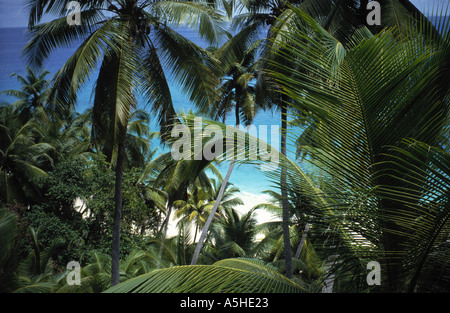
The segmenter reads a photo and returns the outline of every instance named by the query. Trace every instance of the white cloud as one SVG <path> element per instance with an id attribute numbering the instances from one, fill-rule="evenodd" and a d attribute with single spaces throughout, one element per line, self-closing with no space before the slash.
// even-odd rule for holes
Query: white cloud
<path id="1" fill-rule="evenodd" d="M 268 203 L 270 199 L 269 195 L 263 194 L 256 194 L 244 191 L 236 194 L 236 196 L 242 200 L 244 204 L 240 205 L 235 208 L 240 214 L 245 214 L 255 206 L 262 203 Z M 260 210 L 256 210 L 254 214 L 259 224 L 271 221 L 275 221 L 279 219 L 271 213 L 262 209 Z M 172 237 L 177 235 L 178 231 L 177 227 L 177 223 L 179 219 L 174 218 L 174 212 L 172 212 L 169 225 L 167 232 L 167 237 Z"/>
<path id="2" fill-rule="evenodd" d="M 262 203 L 269 203 L 270 199 L 269 195 L 263 194 L 256 194 L 244 191 L 236 195 L 244 202 L 244 205 L 240 205 L 235 208 L 239 213 L 244 214 L 246 213 L 255 206 Z M 278 218 L 271 213 L 265 210 L 261 209 L 254 212 L 258 223 L 262 223 L 277 220 Z"/>

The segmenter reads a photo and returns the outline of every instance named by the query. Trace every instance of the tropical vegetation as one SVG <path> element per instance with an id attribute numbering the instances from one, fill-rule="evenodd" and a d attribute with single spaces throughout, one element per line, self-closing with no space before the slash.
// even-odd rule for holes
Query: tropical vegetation
<path id="1" fill-rule="evenodd" d="M 426 15 L 407 0 L 381 1 L 382 25 L 367 24 L 367 0 L 307 0 L 285 1 L 234 0 L 154 1 L 142 0 L 80 1 L 82 25 L 68 25 L 65 2 L 28 0 L 29 40 L 24 50 L 28 65 L 24 75 L 15 72 L 11 77 L 21 84 L 20 90 L 5 90 L 0 94 L 17 99 L 0 107 L 0 292 L 87 292 L 91 293 L 226 292 L 304 293 L 309 292 L 450 292 L 450 153 L 449 149 L 450 93 L 450 48 L 448 4 Z M 228 160 L 226 149 L 218 149 L 213 160 L 196 156 L 176 161 L 169 150 L 176 140 L 170 134 L 176 125 L 191 126 L 200 115 L 203 128 L 214 125 L 223 131 L 222 147 L 237 140 L 226 136 L 226 120 L 249 126 L 263 109 L 277 112 L 280 122 L 280 147 L 269 147 L 279 155 L 279 167 L 264 173 L 272 187 L 264 192 L 270 200 L 243 211 L 242 191 L 231 183 L 241 164 L 258 166 L 267 160 L 257 148 L 258 159 Z M 53 50 L 64 47 L 76 47 L 58 73 L 49 73 L 42 66 Z M 176 112 L 170 87 L 179 84 L 196 111 Z M 80 89 L 92 85 L 92 105 L 84 112 L 75 111 Z M 207 49 L 181 35 L 181 28 L 192 28 L 207 45 Z M 80 263 L 80 281 L 73 285 L 69 278 L 71 261 Z M 243 137 L 246 155 L 250 154 L 254 137 L 241 130 L 235 131 Z M 377 284 L 369 280 L 374 260 L 379 266 Z M 266 223 L 257 219 L 261 211 L 272 213 L 275 219 Z M 191 142 L 206 145 L 209 138 L 194 136 Z M 48 22 L 41 22 L 45 15 L 56 17 Z"/>

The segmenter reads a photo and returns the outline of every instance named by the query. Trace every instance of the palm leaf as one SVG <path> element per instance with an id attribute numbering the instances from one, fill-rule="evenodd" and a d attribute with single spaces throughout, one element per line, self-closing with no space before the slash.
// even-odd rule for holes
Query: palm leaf
<path id="1" fill-rule="evenodd" d="M 410 237 L 415 215 L 413 205 L 423 202 L 416 195 L 424 193 L 416 189 L 421 185 L 418 181 L 414 186 L 405 182 L 413 177 L 412 168 L 405 172 L 405 167 L 396 169 L 392 162 L 388 167 L 381 166 L 385 160 L 400 152 L 389 146 L 403 147 L 402 139 L 411 137 L 433 146 L 442 141 L 441 133 L 448 117 L 448 84 L 440 85 L 443 72 L 437 69 L 447 67 L 445 59 L 448 55 L 448 43 L 446 34 L 433 40 L 423 40 L 418 32 L 409 31 L 410 36 L 405 36 L 405 31 L 398 33 L 388 29 L 376 36 L 367 35 L 366 31 L 357 33 L 348 49 L 300 10 L 292 9 L 301 18 L 290 31 L 283 32 L 285 40 L 277 42 L 280 48 L 276 53 L 284 62 L 271 61 L 274 66 L 273 76 L 283 88 L 283 93 L 295 100 L 293 115 L 308 114 L 312 120 L 307 134 L 298 142 L 308 157 L 304 160 L 309 161 L 326 173 L 326 200 L 331 207 L 323 207 L 318 211 L 308 211 L 310 215 L 320 214 L 322 222 L 326 220 L 339 242 L 354 244 L 358 249 L 347 246 L 339 252 L 344 264 L 356 256 L 361 260 L 373 253 L 373 257 L 384 260 L 393 286 L 400 281 L 402 263 L 410 265 L 405 239 Z M 378 174 L 383 170 L 405 175 L 402 181 Z M 375 185 L 393 191 L 389 198 L 377 193 Z M 409 162 L 422 169 L 428 168 L 428 164 L 409 158 Z M 443 228 L 430 221 L 426 228 L 428 232 Z M 289 73 L 286 64 L 298 64 L 297 68 Z M 292 191 L 311 196 L 300 188 L 291 187 Z M 291 174 L 293 186 L 299 185 L 299 179 Z M 335 219 L 343 214 L 347 217 L 342 221 Z M 421 241 L 426 248 L 431 246 Z M 354 266 L 362 266 L 356 262 Z"/>
<path id="2" fill-rule="evenodd" d="M 168 27 L 159 27 L 155 29 L 155 38 L 154 42 L 164 66 L 168 69 L 190 99 L 202 112 L 216 100 L 216 91 L 214 87 L 218 85 L 218 81 L 213 69 L 216 67 L 210 63 L 215 63 L 207 52 L 195 44 Z"/>
<path id="3" fill-rule="evenodd" d="M 75 27 L 68 25 L 66 16 L 33 27 L 30 32 L 30 39 L 24 49 L 24 53 L 27 58 L 27 63 L 34 67 L 41 67 L 45 61 L 55 49 L 62 47 L 68 47 L 75 42 L 82 39 L 90 34 L 97 28 L 96 24 L 101 22 L 104 18 L 101 11 L 94 9 L 81 12 L 83 20 L 83 23 L 79 26 Z"/>
<path id="4" fill-rule="evenodd" d="M 143 69 L 140 74 L 142 83 L 141 88 L 142 91 L 145 96 L 147 105 L 151 105 L 152 110 L 157 114 L 160 127 L 161 127 L 160 132 L 162 140 L 166 137 L 170 130 L 168 126 L 173 124 L 176 119 L 176 113 L 173 105 L 171 92 L 156 48 L 151 41 L 149 42 L 149 46 L 146 50 L 143 60 Z"/>
<path id="5" fill-rule="evenodd" d="M 225 32 L 225 26 L 223 20 L 223 16 L 218 11 L 204 3 L 199 2 L 201 1 L 159 1 L 154 4 L 153 7 L 163 19 L 161 20 L 169 20 L 169 22 L 176 27 L 181 26 L 187 26 L 193 28 L 198 28 L 198 32 L 202 38 L 204 38 L 211 43 L 218 43 Z"/>
<path id="6" fill-rule="evenodd" d="M 202 265 L 174 267 L 166 269 L 156 270 L 152 272 L 127 281 L 112 288 L 107 290 L 106 293 L 114 293 L 118 292 L 133 293 L 167 293 L 172 292 L 181 293 L 185 292 L 194 293 L 215 293 L 220 292 L 224 293 L 239 292 L 278 292 L 282 293 L 293 292 L 302 292 L 303 290 L 299 285 L 276 272 L 272 267 L 268 267 L 259 261 L 233 259 L 229 260 L 223 260 L 212 265 Z"/>
<path id="7" fill-rule="evenodd" d="M 60 105 L 73 105 L 77 98 L 76 93 L 90 77 L 92 73 L 96 68 L 99 62 L 104 56 L 108 56 L 112 53 L 118 53 L 120 50 L 120 44 L 126 37 L 127 30 L 126 23 L 119 23 L 113 19 L 110 19 L 86 38 L 76 51 L 66 62 L 63 66 L 56 74 L 52 82 L 54 87 L 49 95 L 50 101 L 53 101 Z"/>
<path id="8" fill-rule="evenodd" d="M 96 86 L 93 113 L 93 139 L 105 142 L 108 146 L 106 150 L 108 156 L 114 163 L 117 156 L 118 145 L 127 129 L 128 122 L 131 115 L 131 110 L 136 107 L 136 102 L 134 96 L 134 92 L 136 84 L 137 59 L 131 45 L 124 40 L 119 53 L 114 53 L 109 56 L 105 56 L 98 78 Z"/>

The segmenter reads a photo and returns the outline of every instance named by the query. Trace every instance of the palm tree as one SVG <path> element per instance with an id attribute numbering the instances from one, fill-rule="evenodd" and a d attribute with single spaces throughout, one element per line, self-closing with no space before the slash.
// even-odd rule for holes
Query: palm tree
<path id="1" fill-rule="evenodd" d="M 230 292 L 253 293 L 301 293 L 307 291 L 295 281 L 290 280 L 280 274 L 276 268 L 265 263 L 259 260 L 251 259 L 226 259 L 217 262 L 211 265 L 201 265 L 179 266 L 156 270 L 120 284 L 105 291 L 105 293 L 195 293 L 226 293 Z"/>
<path id="2" fill-rule="evenodd" d="M 171 152 L 162 154 L 154 159 L 146 166 L 139 182 L 146 182 L 147 185 L 158 189 L 165 194 L 167 200 L 165 207 L 165 219 L 161 226 L 160 232 L 161 234 L 161 247 L 164 247 L 168 227 L 174 206 L 175 201 L 188 201 L 188 190 L 189 186 L 196 186 L 201 189 L 208 190 L 212 189 L 212 182 L 207 173 L 211 173 L 220 179 L 222 179 L 220 172 L 217 169 L 210 161 L 183 160 L 175 161 L 171 156 Z"/>
<path id="3" fill-rule="evenodd" d="M 202 229 L 209 214 L 213 205 L 210 195 L 210 191 L 206 190 L 197 186 L 188 186 L 187 201 L 182 200 L 178 200 L 174 202 L 175 213 L 175 217 L 180 219 L 180 223 L 194 224 L 195 229 L 194 234 L 193 241 L 196 242 L 198 230 Z M 220 213 L 216 213 L 217 216 Z"/>
<path id="4" fill-rule="evenodd" d="M 159 132 L 150 132 L 150 117 L 149 113 L 141 109 L 138 109 L 130 114 L 129 121 L 127 125 L 127 135 L 125 149 L 124 167 L 129 169 L 134 168 L 144 168 L 148 163 L 156 152 L 156 149 L 152 150 L 151 140 L 158 138 Z M 92 150 L 100 152 L 105 155 L 107 163 L 111 163 L 114 153 L 113 141 L 111 137 L 112 131 L 103 131 L 104 137 L 92 138 Z M 93 112 L 92 108 L 88 108 L 78 119 L 77 125 L 80 127 L 85 127 L 89 137 L 99 135 L 92 132 L 93 116 Z M 108 114 L 105 113 L 101 119 L 103 121 L 109 119 Z"/>
<path id="5" fill-rule="evenodd" d="M 280 85 L 265 73 L 272 71 L 269 60 L 277 63 L 286 62 L 289 58 L 279 58 L 278 53 L 273 53 L 282 49 L 278 43 L 283 40 L 279 33 L 288 30 L 295 16 L 292 8 L 299 8 L 311 16 L 336 38 L 340 39 L 343 44 L 350 40 L 357 29 L 363 26 L 367 26 L 367 0 L 356 1 L 344 0 L 339 1 L 331 0 L 299 0 L 291 1 L 279 0 L 271 1 L 250 0 L 242 2 L 247 11 L 234 17 L 234 27 L 242 27 L 241 33 L 242 37 L 236 36 L 237 40 L 232 46 L 236 47 L 240 42 L 248 40 L 260 32 L 266 34 L 263 39 L 265 43 L 261 52 L 263 60 L 258 71 L 258 80 L 256 86 L 256 99 L 259 105 L 269 108 L 274 107 L 280 110 L 281 116 L 281 152 L 285 160 L 287 153 L 287 112 L 292 109 L 290 100 L 281 90 Z M 389 1 L 383 4 L 383 18 L 384 24 L 380 27 L 372 27 L 375 31 L 380 31 L 386 26 L 392 26 L 403 27 L 401 21 L 411 13 L 417 14 L 418 10 L 409 1 L 405 0 L 400 3 Z M 292 253 L 290 248 L 289 231 L 289 224 L 288 193 L 285 188 L 287 176 L 286 165 L 281 161 L 280 181 L 283 211 L 283 230 L 285 238 L 285 256 L 287 264 L 287 277 L 291 277 L 291 267 L 290 262 Z M 286 64 L 275 69 L 279 72 L 283 70 L 287 76 L 294 64 Z M 386 16 L 394 16 L 393 20 L 385 17 Z"/>
<path id="6" fill-rule="evenodd" d="M 40 142 L 44 142 L 49 144 L 54 148 L 50 155 L 54 164 L 72 158 L 82 158 L 87 159 L 88 155 L 91 151 L 90 137 L 87 132 L 86 124 L 80 124 L 79 120 L 80 118 L 79 114 L 73 111 L 65 113 L 65 117 L 62 119 L 60 114 L 49 109 L 40 107 L 35 110 L 33 117 L 39 136 L 35 139 Z"/>
<path id="7" fill-rule="evenodd" d="M 190 225 L 188 225 L 181 220 L 178 224 L 178 232 L 176 236 L 170 238 L 166 238 L 164 241 L 160 240 L 153 240 L 148 243 L 148 252 L 151 257 L 151 261 L 149 264 L 155 268 L 166 268 L 176 266 L 186 265 L 189 264 L 193 252 L 192 239 L 190 229 Z"/>
<path id="8" fill-rule="evenodd" d="M 171 124 L 176 116 L 174 110 L 164 68 L 167 68 L 180 84 L 193 102 L 200 107 L 206 107 L 213 102 L 214 96 L 215 75 L 205 64 L 206 53 L 199 47 L 176 32 L 169 25 L 180 25 L 197 26 L 201 36 L 212 42 L 216 41 L 222 28 L 220 24 L 221 18 L 207 2 L 191 2 L 119 0 L 115 1 L 80 1 L 82 25 L 75 27 L 68 25 L 65 14 L 65 4 L 52 1 L 29 1 L 30 23 L 32 38 L 24 50 L 32 66 L 40 66 L 53 50 L 62 45 L 67 45 L 77 40 L 82 40 L 81 45 L 58 72 L 53 82 L 55 87 L 50 96 L 57 104 L 72 104 L 76 99 L 76 94 L 99 64 L 100 68 L 95 88 L 95 96 L 93 110 L 93 138 L 104 138 L 103 130 L 113 131 L 111 138 L 113 150 L 112 162 L 116 171 L 114 233 L 113 238 L 112 274 L 113 285 L 119 282 L 119 259 L 121 207 L 122 197 L 121 189 L 126 143 L 126 132 L 131 112 L 136 108 L 136 94 L 141 91 L 157 116 L 162 127 L 161 136 L 166 136 L 169 129 L 166 125 Z M 35 26 L 45 12 L 56 13 L 60 18 Z M 103 120 L 104 112 L 108 112 L 109 120 Z"/>
<path id="9" fill-rule="evenodd" d="M 255 96 L 254 82 L 256 77 L 257 60 L 256 60 L 258 49 L 261 43 L 260 41 L 251 42 L 249 47 L 244 42 L 240 48 L 244 51 L 238 54 L 234 51 L 230 51 L 233 47 L 229 44 L 236 39 L 231 38 L 221 47 L 213 52 L 214 57 L 219 60 L 222 81 L 219 87 L 219 101 L 212 106 L 209 110 L 211 117 L 217 120 L 222 120 L 224 124 L 228 113 L 234 110 L 235 116 L 235 125 L 240 125 L 243 118 L 245 126 L 251 124 L 257 111 Z"/>
<path id="10" fill-rule="evenodd" d="M 45 78 L 51 73 L 46 70 L 42 70 L 38 73 L 35 73 L 28 65 L 26 68 L 26 77 L 16 73 L 12 73 L 11 77 L 15 76 L 21 85 L 20 90 L 5 90 L 0 93 L 17 98 L 18 100 L 11 105 L 20 113 L 20 119 L 24 123 L 30 119 L 37 108 L 46 106 L 47 97 L 50 91 L 48 88 L 49 83 Z"/>
<path id="11" fill-rule="evenodd" d="M 234 186 L 232 183 L 228 182 L 225 187 L 225 190 L 221 198 L 221 202 L 219 204 L 222 210 L 228 210 L 233 208 L 239 205 L 243 205 L 242 200 L 235 194 L 241 192 L 239 188 Z M 211 179 L 212 185 L 212 199 L 218 199 L 218 194 L 223 183 L 219 176 L 219 180 Z"/>
<path id="12" fill-rule="evenodd" d="M 224 123 L 227 115 L 234 107 L 235 115 L 235 125 L 239 126 L 242 117 L 246 125 L 251 124 L 257 111 L 257 106 L 255 100 L 255 90 L 252 84 L 255 78 L 256 57 L 260 43 L 259 41 L 253 42 L 249 41 L 245 42 L 240 42 L 238 46 L 235 43 L 236 39 L 247 36 L 246 31 L 245 34 L 232 37 L 220 48 L 214 51 L 214 55 L 219 62 L 219 75 L 223 79 L 219 89 L 218 101 L 208 109 L 209 115 L 216 119 L 222 119 Z M 201 250 L 209 228 L 212 222 L 223 196 L 231 174 L 234 168 L 235 162 L 232 160 L 217 196 L 216 201 L 217 205 L 212 208 L 210 215 L 207 220 L 194 254 L 191 264 L 195 265 Z"/>
<path id="13" fill-rule="evenodd" d="M 259 245 L 256 240 L 257 230 L 257 222 L 254 216 L 254 209 L 242 215 L 236 210 L 232 208 L 224 209 L 224 212 L 218 223 L 212 226 L 212 235 L 210 240 L 213 257 L 217 260 L 242 257 L 251 258 L 257 255 Z"/>
<path id="14" fill-rule="evenodd" d="M 311 205 L 301 193 L 294 193 L 292 189 L 288 190 L 289 209 L 291 213 L 290 219 L 292 224 L 290 228 L 290 238 L 292 246 L 297 245 L 296 252 L 294 256 L 294 260 L 298 260 L 302 251 L 310 225 L 304 222 L 308 219 L 304 214 L 302 207 L 306 207 Z M 270 202 L 266 203 L 261 203 L 255 206 L 254 209 L 263 209 L 277 217 L 277 220 L 265 223 L 260 226 L 261 230 L 266 234 L 269 234 L 271 238 L 276 238 L 278 242 L 282 242 L 282 234 L 280 221 L 282 220 L 282 207 L 281 205 L 282 201 L 281 194 L 272 190 L 267 190 L 262 192 L 270 196 Z M 272 256 L 274 254 L 274 259 L 277 259 L 281 253 L 281 251 L 277 246 L 275 252 L 271 252 Z M 283 245 L 278 245 L 282 247 L 283 249 Z"/>
<path id="15" fill-rule="evenodd" d="M 200 229 L 204 228 L 206 221 L 212 210 L 216 202 L 218 191 L 220 190 L 221 182 L 216 182 L 211 179 L 211 186 L 206 188 L 200 186 L 192 185 L 188 187 L 187 200 L 179 200 L 174 202 L 174 206 L 177 210 L 175 216 L 182 219 L 179 221 L 195 224 L 195 229 L 193 242 L 196 242 L 197 234 Z M 234 194 L 240 190 L 228 183 L 220 203 L 218 204 L 217 209 L 214 215 L 216 219 L 220 217 L 224 211 L 238 205 L 242 205 L 243 203 L 240 199 L 235 197 Z"/>
<path id="16" fill-rule="evenodd" d="M 448 135 L 446 131 L 449 111 L 448 96 L 448 63 L 449 57 L 448 22 L 442 21 L 436 24 L 440 34 L 431 34 L 429 22 L 407 19 L 401 30 L 389 30 L 374 36 L 367 28 L 362 28 L 354 34 L 352 42 L 345 45 L 332 36 L 310 17 L 299 10 L 293 10 L 300 17 L 292 33 L 283 32 L 284 41 L 277 43 L 293 54 L 281 53 L 289 61 L 300 65 L 285 76 L 286 67 L 283 63 L 272 63 L 281 70 L 272 73 L 284 92 L 295 100 L 293 104 L 299 111 L 309 113 L 313 120 L 300 141 L 307 159 L 325 172 L 323 190 L 315 188 L 298 167 L 291 163 L 288 168 L 293 187 L 317 204 L 312 208 L 302 209 L 315 220 L 316 225 L 327 231 L 313 235 L 322 242 L 328 242 L 327 255 L 334 254 L 340 260 L 335 265 L 339 270 L 336 275 L 351 274 L 349 279 L 365 281 L 364 267 L 370 259 L 382 262 L 386 281 L 381 288 L 386 291 L 414 291 L 421 279 L 426 279 L 427 273 L 424 269 L 433 251 L 439 251 L 449 234 L 448 204 L 448 162 L 440 161 L 448 157 Z"/>
<path id="17" fill-rule="evenodd" d="M 278 92 L 279 88 L 275 82 L 270 79 L 265 73 L 269 69 L 266 60 L 277 58 L 272 52 L 274 39 L 278 37 L 279 30 L 284 28 L 291 23 L 292 14 L 291 10 L 291 6 L 299 6 L 307 10 L 311 5 L 311 1 L 293 1 L 292 4 L 287 1 L 282 0 L 278 1 L 268 1 L 252 0 L 243 2 L 248 12 L 237 16 L 234 20 L 235 27 L 239 26 L 243 27 L 242 33 L 248 36 L 252 36 L 259 31 L 266 32 L 264 39 L 265 41 L 261 52 L 263 61 L 259 65 L 256 89 L 256 100 L 260 106 L 269 108 L 274 107 L 280 108 L 281 116 L 281 143 L 280 150 L 283 157 L 281 164 L 282 170 L 280 174 L 280 181 L 283 212 L 283 221 L 282 225 L 284 242 L 284 252 L 286 263 L 286 276 L 292 279 L 292 255 L 289 230 L 289 219 L 290 215 L 287 197 L 286 182 L 286 170 L 284 160 L 287 154 L 287 121 L 288 99 L 283 94 Z M 322 9 L 322 1 L 314 4 Z"/>
<path id="18" fill-rule="evenodd" d="M 42 133 L 40 133 L 39 122 L 36 118 L 32 118 L 25 123 L 21 123 L 20 113 L 15 110 L 9 105 L 0 106 L 0 135 L 2 139 L 0 144 L 1 200 L 4 203 L 11 203 L 15 201 L 23 203 L 31 203 L 39 199 L 41 195 L 37 184 L 37 180 L 46 176 L 46 172 L 52 167 L 53 161 L 50 155 L 54 148 L 51 144 L 37 140 L 42 137 Z"/>
<path id="19" fill-rule="evenodd" d="M 39 238 L 40 228 L 36 229 L 30 227 L 29 231 L 32 242 L 32 250 L 27 257 L 21 260 L 16 272 L 17 276 L 17 289 L 14 290 L 15 293 L 52 292 L 56 290 L 60 281 L 65 277 L 62 275 L 55 275 L 54 268 L 51 258 L 55 251 L 62 243 L 61 239 L 55 239 L 51 245 L 45 249 L 41 251 L 40 236 Z"/>
<path id="20" fill-rule="evenodd" d="M 142 110 L 136 110 L 131 114 L 127 129 L 127 135 L 125 151 L 125 168 L 144 168 L 146 165 L 156 152 L 156 149 L 152 150 L 151 140 L 156 139 L 159 134 L 158 132 L 150 132 L 150 115 L 146 112 Z"/>
<path id="21" fill-rule="evenodd" d="M 18 216 L 4 208 L 0 208 L 0 291 L 4 293 L 11 292 L 17 288 L 17 284 L 14 273 L 16 272 L 18 266 L 17 253 L 17 248 L 14 247 L 14 241 L 16 237 L 17 225 Z"/>
<path id="22" fill-rule="evenodd" d="M 393 178 L 403 183 L 414 177 L 414 186 L 424 186 L 423 190 L 412 195 L 409 186 L 403 187 L 395 186 L 398 205 L 414 208 L 413 213 L 405 207 L 396 218 L 384 208 L 374 212 L 378 202 L 371 196 L 378 190 L 371 185 L 372 166 L 363 162 L 370 157 L 364 154 L 371 149 L 357 149 L 364 141 L 359 128 L 367 125 L 361 119 L 371 121 L 370 126 L 381 128 L 370 133 L 380 140 L 380 133 L 395 135 L 400 142 L 403 135 L 387 128 L 402 125 L 408 134 L 413 130 L 425 137 L 436 135 L 435 141 L 444 146 L 448 139 L 443 135 L 442 128 L 448 115 L 448 106 L 445 101 L 448 90 L 447 79 L 442 80 L 447 68 L 448 53 L 446 38 L 434 37 L 433 41 L 413 40 L 425 32 L 429 24 L 414 24 L 424 29 L 417 33 L 410 28 L 405 39 L 402 32 L 396 35 L 390 32 L 375 36 L 365 28 L 359 29 L 346 47 L 328 33 L 319 24 L 299 10 L 292 10 L 300 19 L 293 18 L 293 33 L 281 32 L 284 40 L 277 42 L 284 49 L 278 53 L 290 63 L 302 66 L 286 68 L 285 63 L 273 63 L 274 68 L 279 70 L 270 73 L 286 94 L 293 98 L 295 111 L 303 114 L 307 113 L 311 124 L 304 133 L 302 149 L 312 161 L 319 162 L 320 168 L 326 175 L 319 186 L 294 162 L 286 160 L 287 179 L 289 191 L 308 200 L 309 206 L 301 209 L 314 225 L 311 238 L 320 242 L 319 248 L 323 245 L 326 249 L 317 249 L 321 256 L 334 255 L 338 257 L 337 267 L 341 266 L 341 280 L 348 279 L 358 283 L 350 286 L 364 287 L 366 272 L 365 268 L 368 260 L 385 258 L 390 253 L 382 248 L 385 235 L 395 237 L 399 229 L 384 227 L 383 223 L 392 223 L 391 217 L 400 225 L 409 225 L 414 232 L 406 241 L 411 250 L 408 255 L 412 257 L 420 250 L 421 257 L 416 258 L 417 269 L 412 276 L 413 287 L 423 268 L 432 249 L 441 250 L 448 235 L 448 218 L 441 215 L 445 208 L 448 182 L 447 166 L 445 149 L 411 141 L 404 146 L 392 149 L 402 156 L 389 156 L 385 164 L 392 164 L 411 169 L 411 174 L 406 180 L 397 174 L 380 176 Z M 357 86 L 366 86 L 365 79 L 373 82 L 368 87 L 372 92 L 366 92 L 366 105 L 373 103 L 372 109 L 378 107 L 379 99 L 373 95 L 385 96 L 386 102 L 390 104 L 387 90 L 373 92 L 372 86 L 387 88 L 393 86 L 385 80 L 394 79 L 398 82 L 390 95 L 400 97 L 392 100 L 397 106 L 387 106 L 401 111 L 401 102 L 407 107 L 412 99 L 417 101 L 413 107 L 421 113 L 412 114 L 417 118 L 435 116 L 437 124 L 425 122 L 422 129 L 411 129 L 411 125 L 423 125 L 418 122 L 412 123 L 401 114 L 392 114 L 392 124 L 386 124 L 387 120 L 374 122 L 375 118 L 388 117 L 376 111 L 370 119 L 367 112 L 356 110 L 363 104 L 355 102 L 353 106 L 358 113 L 351 114 L 351 110 L 346 108 L 353 99 L 363 99 L 361 95 L 350 95 L 360 90 L 355 87 L 349 91 L 346 82 L 350 81 L 348 63 L 362 61 L 359 53 L 371 53 L 378 62 L 371 58 L 350 68 L 360 81 Z M 434 95 L 433 106 L 423 106 L 420 90 L 434 93 L 432 85 L 442 90 Z M 412 77 L 420 77 L 409 71 L 429 71 L 427 78 L 418 82 L 431 84 L 425 86 L 412 84 Z M 380 199 L 392 198 L 394 185 L 380 185 Z M 422 219 L 427 216 L 427 227 L 417 227 L 418 215 Z M 399 264 L 394 251 L 388 263 L 394 268 Z M 429 180 L 431 185 L 423 185 L 423 173 L 430 173 Z M 400 161 L 407 155 L 415 157 L 414 163 Z M 432 56 L 428 54 L 427 44 L 436 46 L 430 51 L 440 51 Z M 409 259 L 405 258 L 406 273 L 411 273 Z M 380 59 L 387 69 L 393 72 L 380 71 Z M 403 98 L 405 90 L 413 90 L 413 95 Z M 422 172 L 416 166 L 419 161 L 421 165 L 428 169 Z M 380 157 L 390 155 L 387 151 L 375 154 Z M 402 174 L 403 170 L 396 168 L 392 173 Z M 431 193 L 436 196 L 428 199 L 422 196 Z M 279 180 L 279 173 L 268 176 Z M 391 45 L 393 41 L 403 43 L 401 46 Z M 350 159 L 352 152 L 361 157 Z M 380 149 L 388 149 L 389 145 L 379 145 Z M 288 70 L 294 73 L 294 77 L 285 74 Z M 441 25 L 440 29 L 443 33 L 447 26 Z M 332 80 L 343 79 L 333 85 Z M 405 57 L 404 51 L 411 51 Z M 385 65 L 388 60 L 394 64 Z M 285 51 L 294 51 L 293 55 Z M 376 221 L 383 221 L 380 226 Z M 358 120 L 350 120 L 351 116 Z"/>

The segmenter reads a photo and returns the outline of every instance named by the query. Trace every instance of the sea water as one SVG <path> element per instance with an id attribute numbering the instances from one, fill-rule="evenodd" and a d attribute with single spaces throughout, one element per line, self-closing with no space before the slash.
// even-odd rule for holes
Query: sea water
<path id="1" fill-rule="evenodd" d="M 26 75 L 26 59 L 22 52 L 28 39 L 27 28 L 0 28 L 0 91 L 8 89 L 20 89 L 21 86 L 15 77 L 11 77 L 11 73 L 17 73 L 21 75 Z M 267 201 L 267 197 L 261 193 L 265 190 L 270 189 L 273 184 L 259 168 L 252 165 L 240 165 L 236 166 L 230 178 L 230 182 L 240 189 L 241 193 L 239 195 L 246 204 L 239 209 L 245 211 L 259 203 Z M 43 68 L 49 71 L 52 75 L 56 73 L 73 53 L 77 49 L 77 43 L 70 47 L 64 47 L 56 49 L 50 56 L 43 66 Z M 175 81 L 170 80 L 170 75 L 168 75 L 169 84 L 171 89 L 172 101 L 177 112 L 187 112 L 191 110 L 195 112 L 195 106 L 190 102 L 188 98 L 177 85 Z M 92 106 L 93 100 L 91 96 L 93 87 L 95 82 L 95 75 L 93 75 L 91 81 L 87 82 L 79 94 L 75 109 L 81 113 Z M 280 126 L 281 123 L 280 112 L 276 111 L 259 111 L 255 119 L 254 124 L 257 128 L 260 125 L 267 125 L 270 131 L 272 125 Z M 178 31 L 185 37 L 203 47 L 208 46 L 194 31 L 187 29 L 179 29 Z M 224 163 L 217 166 L 224 177 L 225 176 L 229 163 Z M 15 98 L 2 95 L 0 98 L 0 102 L 14 103 Z M 234 125 L 234 112 L 226 120 L 226 125 Z M 150 125 L 153 132 L 159 129 L 156 121 L 152 120 Z M 46 78 L 50 79 L 50 75 Z M 155 140 L 154 144 L 158 144 Z"/>

